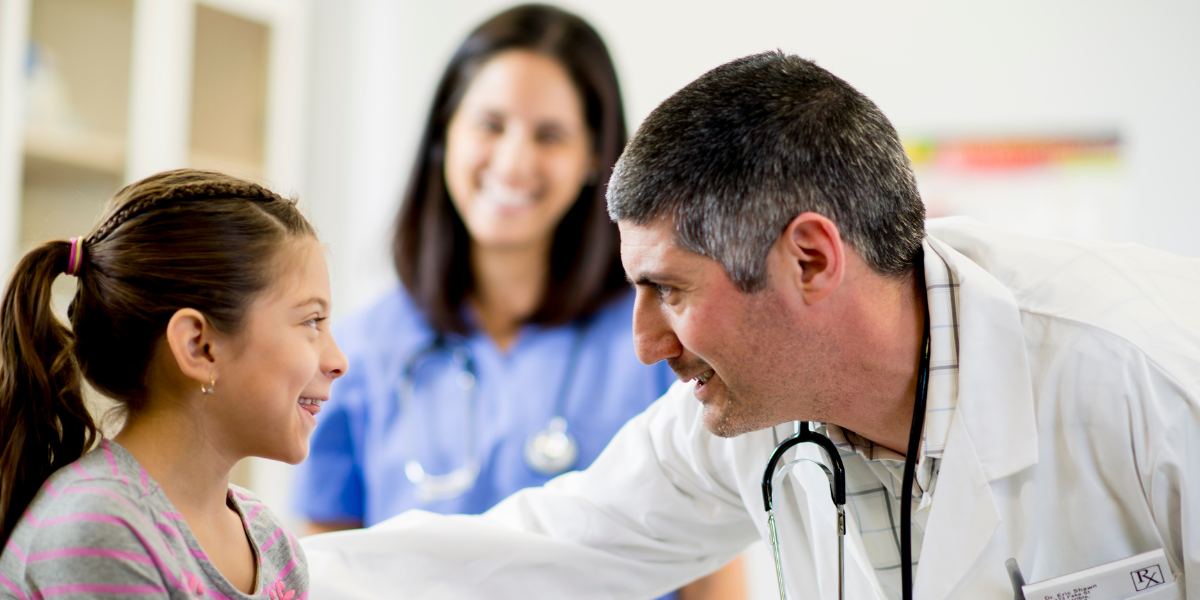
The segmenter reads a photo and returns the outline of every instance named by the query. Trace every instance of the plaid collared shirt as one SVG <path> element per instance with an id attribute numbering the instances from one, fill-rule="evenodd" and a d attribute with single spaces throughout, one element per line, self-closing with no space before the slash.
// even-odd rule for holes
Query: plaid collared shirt
<path id="1" fill-rule="evenodd" d="M 931 336 L 930 363 L 925 421 L 912 494 L 916 505 L 912 517 L 912 553 L 915 571 L 932 502 L 942 454 L 957 401 L 958 385 L 958 327 L 959 283 L 944 261 L 928 244 L 924 244 L 924 262 Z M 826 433 L 838 448 L 846 470 L 848 508 L 858 526 L 866 553 L 888 598 L 901 599 L 902 566 L 900 549 L 901 501 L 899 489 L 903 480 L 904 456 L 835 425 L 826 425 Z"/>

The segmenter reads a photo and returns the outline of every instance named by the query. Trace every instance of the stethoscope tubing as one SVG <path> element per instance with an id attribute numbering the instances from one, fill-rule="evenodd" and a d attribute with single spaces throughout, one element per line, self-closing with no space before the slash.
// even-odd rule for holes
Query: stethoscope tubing
<path id="1" fill-rule="evenodd" d="M 416 371 L 421 361 L 440 352 L 449 351 L 454 361 L 460 367 L 459 378 L 460 387 L 468 392 L 468 410 L 466 442 L 466 457 L 463 466 L 441 475 L 427 473 L 417 456 L 415 443 L 410 448 L 411 458 L 405 462 L 405 475 L 418 489 L 418 497 L 424 500 L 436 500 L 457 497 L 474 485 L 480 470 L 477 454 L 476 416 L 477 412 L 478 384 L 474 360 L 466 340 L 450 341 L 448 336 L 439 335 L 412 356 L 403 368 L 398 394 L 402 419 L 411 412 L 411 400 L 415 390 Z M 578 459 L 578 444 L 568 432 L 565 415 L 566 397 L 570 392 L 590 319 L 573 326 L 572 343 L 563 379 L 555 399 L 554 414 L 547 427 L 532 435 L 526 444 L 526 462 L 530 469 L 545 475 L 553 475 L 566 470 Z M 550 457 L 534 461 L 529 454 L 533 439 L 549 434 L 565 435 L 569 448 L 565 456 L 571 463 L 564 466 Z M 408 436 L 411 441 L 416 436 Z"/>
<path id="2" fill-rule="evenodd" d="M 901 560 L 904 567 L 902 571 L 902 580 L 903 600 L 912 600 L 913 590 L 912 549 L 911 544 L 912 528 L 911 517 L 912 491 L 922 435 L 927 402 L 931 347 L 930 324 L 927 310 L 924 324 L 922 356 L 918 372 L 917 391 L 915 395 L 914 409 L 905 459 L 905 466 L 902 481 L 901 510 Z"/>

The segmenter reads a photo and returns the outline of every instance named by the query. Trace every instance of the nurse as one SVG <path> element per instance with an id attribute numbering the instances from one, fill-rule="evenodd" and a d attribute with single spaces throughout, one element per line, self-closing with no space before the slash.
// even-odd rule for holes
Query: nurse
<path id="1" fill-rule="evenodd" d="M 636 360 L 631 331 L 633 297 L 620 263 L 618 231 L 606 214 L 604 192 L 613 166 L 627 139 L 616 74 L 602 39 L 584 20 L 555 8 L 530 5 L 507 10 L 478 27 L 456 51 L 440 82 L 396 221 L 392 252 L 402 285 L 365 312 L 339 324 L 339 339 L 354 368 L 334 388 L 312 439 L 312 451 L 299 476 L 296 505 L 312 533 L 370 526 L 411 508 L 446 514 L 481 513 L 519 489 L 541 485 L 559 473 L 588 467 L 622 426 L 666 391 L 675 378 L 665 363 L 647 368 Z M 741 566 L 735 564 L 684 589 L 683 597 L 739 598 L 745 594 Z"/>

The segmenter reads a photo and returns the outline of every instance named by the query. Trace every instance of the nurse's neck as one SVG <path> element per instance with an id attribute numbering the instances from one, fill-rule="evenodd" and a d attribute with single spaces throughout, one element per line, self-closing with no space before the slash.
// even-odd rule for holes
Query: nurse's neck
<path id="1" fill-rule="evenodd" d="M 551 242 L 503 248 L 485 248 L 472 244 L 470 257 L 474 284 L 467 298 L 483 332 L 491 338 L 502 351 L 507 352 L 515 343 L 521 326 L 540 306 L 549 278 L 549 256 Z"/>

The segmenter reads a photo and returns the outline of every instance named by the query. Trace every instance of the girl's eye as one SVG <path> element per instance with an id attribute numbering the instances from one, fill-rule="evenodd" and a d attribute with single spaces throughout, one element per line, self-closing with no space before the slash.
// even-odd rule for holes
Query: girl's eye
<path id="1" fill-rule="evenodd" d="M 319 329 L 319 323 L 327 319 L 325 317 L 314 317 L 302 323 L 303 325 L 311 327 L 315 329 Z"/>

